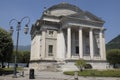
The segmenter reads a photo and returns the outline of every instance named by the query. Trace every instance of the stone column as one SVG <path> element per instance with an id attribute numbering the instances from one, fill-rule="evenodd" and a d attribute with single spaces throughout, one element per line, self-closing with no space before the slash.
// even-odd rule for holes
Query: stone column
<path id="1" fill-rule="evenodd" d="M 102 30 L 100 30 L 99 35 L 99 40 L 100 50 L 100 54 L 102 60 L 103 58 L 103 35 Z"/>
<path id="2" fill-rule="evenodd" d="M 79 57 L 82 58 L 83 58 L 83 42 L 82 31 L 82 27 L 80 27 L 79 30 Z"/>
<path id="3" fill-rule="evenodd" d="M 45 53 L 46 55 L 45 51 L 46 53 L 45 48 L 45 37 L 46 31 L 44 29 L 42 32 L 42 50 L 41 57 L 44 58 L 45 58 Z"/>
<path id="4" fill-rule="evenodd" d="M 71 58 L 71 28 L 69 26 L 67 29 L 67 58 Z"/>
<path id="5" fill-rule="evenodd" d="M 90 29 L 89 34 L 89 39 L 90 43 L 89 41 L 90 45 L 90 56 L 92 60 L 94 55 L 94 51 L 93 38 L 93 29 Z"/>

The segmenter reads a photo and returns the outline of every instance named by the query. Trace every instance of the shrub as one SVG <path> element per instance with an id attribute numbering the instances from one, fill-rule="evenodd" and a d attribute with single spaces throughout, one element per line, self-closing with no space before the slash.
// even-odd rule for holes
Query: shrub
<path id="1" fill-rule="evenodd" d="M 91 64 L 87 64 L 83 67 L 86 69 L 92 69 L 92 65 Z"/>
<path id="2" fill-rule="evenodd" d="M 81 72 L 82 70 L 83 72 L 83 69 L 86 63 L 83 59 L 80 59 L 76 61 L 75 64 Z"/>
<path id="3" fill-rule="evenodd" d="M 113 49 L 111 51 L 110 49 L 107 53 L 107 56 L 106 57 L 108 62 L 113 65 L 114 68 L 116 64 L 120 64 L 120 49 Z"/>

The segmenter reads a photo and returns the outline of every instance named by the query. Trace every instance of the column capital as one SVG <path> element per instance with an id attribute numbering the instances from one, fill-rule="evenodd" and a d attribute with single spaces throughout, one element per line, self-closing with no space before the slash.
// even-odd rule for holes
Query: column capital
<path id="1" fill-rule="evenodd" d="M 66 27 L 68 28 L 66 29 L 71 31 L 71 27 Z"/>

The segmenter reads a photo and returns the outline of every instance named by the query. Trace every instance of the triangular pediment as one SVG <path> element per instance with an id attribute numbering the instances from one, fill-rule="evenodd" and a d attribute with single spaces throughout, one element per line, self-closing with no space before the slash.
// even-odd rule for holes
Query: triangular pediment
<path id="1" fill-rule="evenodd" d="M 86 16 L 92 20 L 95 21 L 104 22 L 102 23 L 106 22 L 103 20 L 99 17 L 98 17 L 95 15 L 87 11 L 83 12 L 85 13 L 85 17 Z"/>
<path id="2" fill-rule="evenodd" d="M 80 19 L 85 19 L 85 17 L 84 13 L 76 13 L 74 14 L 66 16 L 68 17 Z"/>
<path id="3" fill-rule="evenodd" d="M 66 16 L 69 17 L 79 19 L 90 21 L 92 21 L 103 22 L 104 24 L 104 21 L 100 18 L 99 18 L 91 13 L 89 12 L 80 12 L 82 13 L 77 13 Z"/>

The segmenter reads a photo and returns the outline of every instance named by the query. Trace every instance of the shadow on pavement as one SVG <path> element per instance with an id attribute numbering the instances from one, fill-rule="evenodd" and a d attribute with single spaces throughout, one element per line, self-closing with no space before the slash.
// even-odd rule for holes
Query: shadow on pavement
<path id="1" fill-rule="evenodd" d="M 5 75 L 13 74 L 13 70 L 8 70 L 0 69 L 0 76 Z"/>

